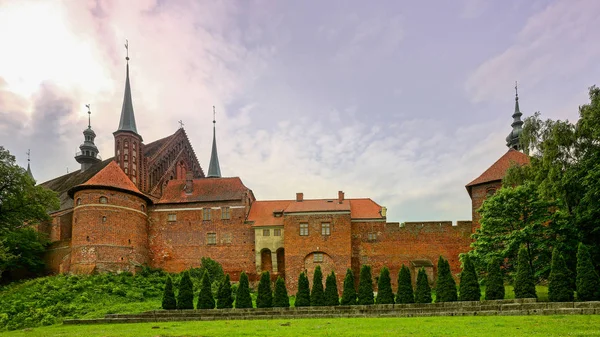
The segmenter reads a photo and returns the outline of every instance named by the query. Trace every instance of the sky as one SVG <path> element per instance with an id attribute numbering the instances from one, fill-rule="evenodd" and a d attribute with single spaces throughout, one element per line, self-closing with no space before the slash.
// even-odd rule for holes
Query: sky
<path id="1" fill-rule="evenodd" d="M 339 1 L 266 1 L 181 1 L 147 0 L 125 1 L 58 1 L 0 0 L 0 144 L 12 152 L 21 166 L 27 166 L 27 149 L 31 149 L 31 170 L 39 183 L 80 168 L 74 158 L 87 126 L 87 104 L 91 104 L 91 120 L 100 154 L 105 158 L 113 157 L 113 133 L 118 127 L 125 80 L 125 39 L 129 41 L 130 75 L 137 129 L 147 143 L 175 133 L 181 119 L 204 172 L 208 171 L 212 134 L 212 106 L 216 107 L 218 152 L 223 176 L 239 176 L 259 200 L 293 199 L 298 191 L 308 198 L 335 198 L 339 189 L 349 198 L 369 197 L 388 209 L 388 221 L 471 220 L 471 204 L 465 186 L 507 151 L 504 139 L 511 129 L 516 80 L 519 84 L 519 103 L 525 118 L 538 110 L 544 118 L 578 120 L 578 106 L 588 102 L 588 87 L 600 83 L 600 46 L 596 34 L 600 26 L 600 0 L 573 0 Z"/>

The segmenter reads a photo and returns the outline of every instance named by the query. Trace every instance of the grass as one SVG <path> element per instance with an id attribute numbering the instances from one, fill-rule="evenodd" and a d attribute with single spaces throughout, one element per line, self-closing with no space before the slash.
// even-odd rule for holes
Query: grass
<path id="1" fill-rule="evenodd" d="M 600 315 L 575 315 L 573 316 L 506 316 L 484 317 L 438 317 L 416 318 L 349 318 L 327 319 L 271 320 L 194 322 L 151 323 L 73 326 L 69 325 L 58 325 L 0 333 L 0 336 L 13 337 L 24 336 L 33 337 L 38 336 L 53 337 L 84 336 L 88 337 L 105 336 L 232 336 L 514 336 L 518 335 L 537 336 L 600 336 Z"/>

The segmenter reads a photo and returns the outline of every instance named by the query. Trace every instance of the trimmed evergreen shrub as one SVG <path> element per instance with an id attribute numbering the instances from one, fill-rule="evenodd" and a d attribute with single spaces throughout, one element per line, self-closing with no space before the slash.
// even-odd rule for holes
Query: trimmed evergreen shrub
<path id="1" fill-rule="evenodd" d="M 571 286 L 570 272 L 567 268 L 565 261 L 557 248 L 554 248 L 552 255 L 551 269 L 549 277 L 548 292 L 549 300 L 553 302 L 571 302 L 574 298 L 573 290 Z"/>
<path id="2" fill-rule="evenodd" d="M 288 307 L 290 306 L 289 299 L 285 282 L 281 277 L 278 277 L 275 283 L 275 288 L 273 302 L 273 307 Z"/>
<path id="3" fill-rule="evenodd" d="M 459 294 L 459 301 L 479 301 L 481 297 L 481 292 L 475 267 L 471 260 L 469 256 L 465 254 L 463 257 L 463 267 L 462 271 L 460 275 Z"/>
<path id="4" fill-rule="evenodd" d="M 245 272 L 241 272 L 240 279 L 236 294 L 235 308 L 253 308 L 252 301 L 250 294 L 249 283 L 248 277 Z"/>
<path id="5" fill-rule="evenodd" d="M 208 272 L 205 271 L 202 277 L 199 295 L 197 303 L 197 309 L 213 309 L 215 306 L 215 301 L 212 294 L 210 278 Z"/>
<path id="6" fill-rule="evenodd" d="M 271 285 L 270 274 L 268 271 L 264 271 L 261 276 L 258 287 L 258 292 L 256 302 L 256 308 L 268 308 L 272 307 L 273 298 L 271 289 Z"/>
<path id="7" fill-rule="evenodd" d="M 177 309 L 194 309 L 194 305 L 193 301 L 194 297 L 193 290 L 193 285 L 189 275 L 188 271 L 184 271 L 179 283 L 179 291 L 177 297 Z"/>
<path id="8" fill-rule="evenodd" d="M 327 276 L 326 280 L 325 295 L 325 302 L 327 306 L 335 306 L 339 305 L 339 297 L 336 277 L 334 271 L 333 271 Z"/>
<path id="9" fill-rule="evenodd" d="M 600 278 L 596 272 L 592 263 L 588 248 L 582 243 L 580 243 L 577 250 L 576 285 L 577 297 L 579 301 L 596 301 L 600 300 Z"/>
<path id="10" fill-rule="evenodd" d="M 343 291 L 341 301 L 341 305 L 355 305 L 357 301 L 356 296 L 356 289 L 354 283 L 354 276 L 352 270 L 348 267 L 343 286 Z"/>
<path id="11" fill-rule="evenodd" d="M 233 308 L 233 303 L 232 292 L 229 274 L 225 274 L 225 279 L 221 283 L 218 290 L 217 299 L 217 309 Z"/>
<path id="12" fill-rule="evenodd" d="M 456 283 L 452 275 L 448 261 L 441 256 L 440 256 L 438 260 L 437 280 L 436 285 L 436 303 L 443 302 L 451 302 L 457 300 L 457 292 Z"/>
<path id="13" fill-rule="evenodd" d="M 326 306 L 323 285 L 322 271 L 319 265 L 317 265 L 314 272 L 313 279 L 313 284 L 311 292 L 310 297 L 311 306 Z"/>
<path id="14" fill-rule="evenodd" d="M 371 271 L 371 267 L 367 265 L 362 265 L 359 277 L 358 298 L 358 305 L 370 305 L 374 304 L 374 298 L 372 278 Z"/>
<path id="15" fill-rule="evenodd" d="M 424 268 L 421 268 L 418 273 L 417 280 L 415 295 L 415 303 L 431 303 L 432 301 L 431 290 L 426 272 L 425 272 Z"/>
<path id="16" fill-rule="evenodd" d="M 500 259 L 493 259 L 488 266 L 488 271 L 486 283 L 485 296 L 485 300 L 500 300 L 504 299 L 505 295 L 504 279 L 503 278 L 502 271 L 500 267 Z"/>
<path id="17" fill-rule="evenodd" d="M 298 282 L 298 291 L 296 297 L 295 303 L 295 307 L 305 307 L 310 306 L 311 302 L 310 297 L 310 288 L 308 278 L 304 272 L 302 272 L 299 277 Z"/>
<path id="18" fill-rule="evenodd" d="M 162 301 L 162 308 L 166 310 L 172 310 L 177 309 L 177 304 L 173 288 L 172 280 L 170 276 L 168 274 L 164 290 Z"/>
<path id="19" fill-rule="evenodd" d="M 394 304 L 394 295 L 392 290 L 391 283 L 390 274 L 388 268 L 384 267 L 380 270 L 380 275 L 378 281 L 378 291 L 376 299 L 376 304 Z"/>
<path id="20" fill-rule="evenodd" d="M 398 277 L 398 291 L 396 297 L 396 303 L 401 304 L 412 303 L 416 302 L 415 301 L 412 282 L 411 275 L 409 268 L 403 264 L 399 272 Z"/>
<path id="21" fill-rule="evenodd" d="M 525 248 L 521 248 L 518 253 L 517 270 L 515 279 L 514 284 L 514 288 L 515 298 L 537 298 L 533 275 L 528 261 L 528 256 L 527 252 Z"/>

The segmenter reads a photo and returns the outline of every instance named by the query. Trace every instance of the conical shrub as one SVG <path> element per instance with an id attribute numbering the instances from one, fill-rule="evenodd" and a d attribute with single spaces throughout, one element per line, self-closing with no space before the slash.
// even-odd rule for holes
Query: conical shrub
<path id="1" fill-rule="evenodd" d="M 436 285 L 436 303 L 443 302 L 451 302 L 456 301 L 458 297 L 457 292 L 456 283 L 452 275 L 448 261 L 441 256 L 440 256 L 438 260 L 437 280 Z"/>
<path id="2" fill-rule="evenodd" d="M 272 302 L 273 300 L 271 288 L 270 274 L 268 271 L 264 271 L 261 276 L 258 287 L 258 292 L 256 302 L 256 308 L 268 308 L 272 307 Z"/>
<path id="3" fill-rule="evenodd" d="M 388 268 L 384 267 L 380 270 L 380 275 L 378 281 L 378 290 L 376 300 L 376 304 L 394 304 L 394 295 L 392 290 L 391 283 L 390 274 Z"/>
<path id="4" fill-rule="evenodd" d="M 571 278 L 570 280 L 571 273 L 568 269 L 564 260 L 557 248 L 554 248 L 552 255 L 551 270 L 549 278 L 548 291 L 549 300 L 553 302 L 571 302 L 574 298 L 574 293 L 571 284 Z"/>
<path id="5" fill-rule="evenodd" d="M 194 309 L 194 305 L 193 301 L 194 297 L 193 289 L 193 285 L 189 275 L 189 271 L 184 271 L 179 283 L 179 291 L 177 297 L 177 309 L 183 310 L 186 309 Z"/>
<path id="6" fill-rule="evenodd" d="M 212 294 L 211 285 L 210 279 L 207 271 L 205 271 L 201 279 L 201 284 L 200 291 L 197 304 L 197 309 L 213 309 L 215 306 L 215 301 Z"/>
<path id="7" fill-rule="evenodd" d="M 217 297 L 217 309 L 233 308 L 233 303 L 232 292 L 229 274 L 225 274 L 225 278 L 219 287 Z"/>
<path id="8" fill-rule="evenodd" d="M 431 290 L 426 272 L 425 272 L 424 268 L 421 268 L 418 273 L 417 280 L 415 295 L 415 303 L 431 303 L 432 301 Z"/>
<path id="9" fill-rule="evenodd" d="M 374 304 L 374 297 L 371 270 L 370 266 L 366 265 L 362 265 L 359 278 L 358 299 L 358 305 L 370 305 Z"/>
<path id="10" fill-rule="evenodd" d="M 582 243 L 580 243 L 577 250 L 576 285 L 577 297 L 579 301 L 600 301 L 600 278 L 596 272 L 593 265 L 588 248 Z"/>
<path id="11" fill-rule="evenodd" d="M 317 265 L 314 272 L 313 279 L 313 284 L 310 296 L 311 306 L 322 306 L 326 305 L 324 292 L 323 285 L 322 271 L 319 265 Z"/>
<path id="12" fill-rule="evenodd" d="M 350 267 L 347 271 L 344 279 L 343 290 L 341 301 L 341 305 L 355 305 L 357 302 L 356 289 L 354 283 L 354 275 Z"/>
<path id="13" fill-rule="evenodd" d="M 500 259 L 493 259 L 488 266 L 488 271 L 486 283 L 485 294 L 485 300 L 500 300 L 504 299 L 505 295 L 504 279 L 503 278 L 502 271 L 500 267 Z"/>
<path id="14" fill-rule="evenodd" d="M 290 306 L 288 293 L 287 294 L 287 290 L 284 279 L 280 277 L 278 277 L 275 283 L 275 289 L 273 301 L 273 307 L 288 307 Z"/>
<path id="15" fill-rule="evenodd" d="M 515 298 L 537 298 L 533 275 L 529 263 L 528 256 L 527 252 L 525 248 L 521 248 L 518 253 L 517 270 L 515 279 L 514 284 L 514 288 Z"/>
<path id="16" fill-rule="evenodd" d="M 308 278 L 304 272 L 302 272 L 299 277 L 298 282 L 298 291 L 296 297 L 295 303 L 295 307 L 306 307 L 310 306 L 311 301 L 310 300 L 310 290 Z"/>
<path id="17" fill-rule="evenodd" d="M 414 303 L 415 301 L 412 282 L 411 274 L 409 268 L 404 265 L 402 265 L 398 275 L 398 291 L 396 297 L 396 303 L 399 304 Z"/>
<path id="18" fill-rule="evenodd" d="M 459 294 L 459 301 L 479 301 L 481 297 L 481 292 L 475 267 L 468 255 L 463 255 L 463 269 L 460 275 Z"/>
<path id="19" fill-rule="evenodd" d="M 162 301 L 162 308 L 166 310 L 172 310 L 177 309 L 177 304 L 174 291 L 171 277 L 168 274 L 167 279 L 165 285 Z"/>
<path id="20" fill-rule="evenodd" d="M 250 294 L 249 283 L 248 277 L 245 272 L 241 272 L 240 279 L 238 286 L 236 294 L 235 304 L 235 308 L 253 308 L 252 301 Z"/>
<path id="21" fill-rule="evenodd" d="M 325 296 L 325 301 L 327 306 L 335 306 L 339 305 L 339 298 L 337 284 L 336 276 L 333 270 L 327 277 L 326 279 Z"/>

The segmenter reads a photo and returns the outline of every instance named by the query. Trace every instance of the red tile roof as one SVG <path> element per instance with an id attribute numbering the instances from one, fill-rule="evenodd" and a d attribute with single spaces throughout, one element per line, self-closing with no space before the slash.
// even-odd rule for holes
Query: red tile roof
<path id="1" fill-rule="evenodd" d="M 286 213 L 309 212 L 317 212 L 324 211 L 328 212 L 335 211 L 350 211 L 350 204 L 347 199 L 342 201 L 340 204 L 337 199 L 304 199 L 302 202 L 294 201 L 287 207 L 285 211 Z"/>
<path id="2" fill-rule="evenodd" d="M 85 182 L 72 188 L 69 192 L 72 196 L 76 190 L 80 190 L 89 187 L 100 187 L 115 188 L 119 190 L 131 192 L 142 196 L 147 199 L 148 199 L 135 185 L 118 165 L 115 161 L 112 161 L 101 170 Z"/>
<path id="3" fill-rule="evenodd" d="M 477 178 L 465 186 L 470 193 L 470 187 L 484 183 L 502 180 L 506 173 L 509 167 L 514 164 L 520 165 L 524 165 L 529 164 L 530 160 L 529 156 L 523 153 L 513 149 L 509 149 L 507 153 L 506 153 L 501 157 L 491 166 Z"/>
<path id="4" fill-rule="evenodd" d="M 294 201 L 290 200 L 271 200 L 269 201 L 255 201 L 252 205 L 247 220 L 254 222 L 254 226 L 283 226 L 283 217 L 275 217 L 273 211 L 284 211 L 287 206 Z"/>
<path id="5" fill-rule="evenodd" d="M 349 199 L 351 207 L 351 219 L 383 219 L 380 212 L 382 208 L 379 204 L 368 198 L 362 199 Z"/>
<path id="6" fill-rule="evenodd" d="M 185 191 L 186 179 L 170 180 L 164 189 L 162 196 L 158 202 L 159 204 L 170 203 L 200 202 L 211 201 L 241 200 L 246 192 L 251 193 L 251 191 L 244 185 L 239 177 L 231 177 L 227 178 L 205 178 L 195 179 L 192 181 L 193 185 L 192 193 L 188 195 Z"/>

